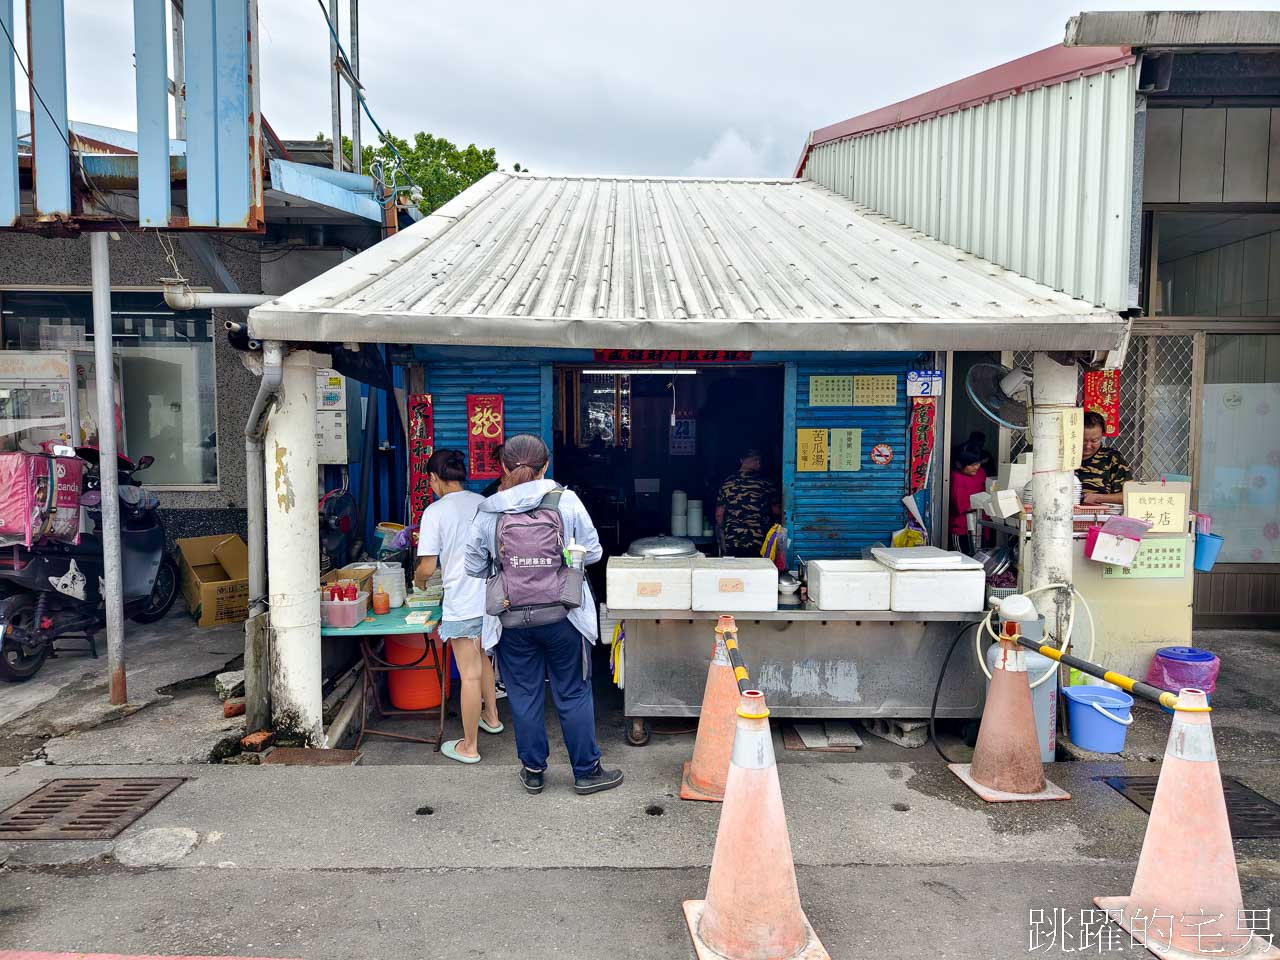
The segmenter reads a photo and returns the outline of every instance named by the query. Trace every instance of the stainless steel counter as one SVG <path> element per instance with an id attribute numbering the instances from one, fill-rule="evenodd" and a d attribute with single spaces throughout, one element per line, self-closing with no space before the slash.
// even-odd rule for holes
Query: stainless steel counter
<path id="1" fill-rule="evenodd" d="M 979 613 L 902 613 L 890 611 L 826 611 L 811 608 L 735 614 L 740 648 L 754 686 L 763 690 L 773 716 L 792 718 L 927 717 L 937 678 L 951 641 L 962 626 L 982 619 Z M 625 620 L 626 642 L 625 712 L 629 718 L 698 716 L 714 639 L 716 613 L 692 611 L 609 611 L 612 617 Z M 980 717 L 985 681 L 973 657 L 971 636 L 967 634 L 951 660 L 937 710 L 938 717 L 965 718 Z"/>
<path id="2" fill-rule="evenodd" d="M 739 612 L 732 614 L 738 622 L 763 621 L 856 621 L 946 622 L 955 624 L 980 621 L 986 613 L 926 612 L 905 612 L 878 610 L 870 611 L 847 611 L 821 610 L 809 603 L 803 607 L 773 611 Z M 720 613 L 703 611 L 647 610 L 614 610 L 610 608 L 610 616 L 616 619 L 641 620 L 718 620 Z"/>

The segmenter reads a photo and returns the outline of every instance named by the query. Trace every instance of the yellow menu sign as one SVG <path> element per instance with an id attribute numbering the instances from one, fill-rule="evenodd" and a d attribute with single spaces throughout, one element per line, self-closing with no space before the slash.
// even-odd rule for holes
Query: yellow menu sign
<path id="1" fill-rule="evenodd" d="M 1123 515 L 1152 523 L 1148 533 L 1185 533 L 1188 528 L 1188 500 L 1191 484 L 1183 482 L 1150 482 L 1146 483 L 1130 482 L 1125 484 L 1123 490 Z"/>
<path id="2" fill-rule="evenodd" d="M 854 389 L 852 376 L 810 376 L 809 406 L 848 406 L 853 405 Z"/>
<path id="3" fill-rule="evenodd" d="M 897 406 L 897 375 L 863 375 L 853 377 L 853 406 Z"/>
<path id="4" fill-rule="evenodd" d="M 828 429 L 803 428 L 796 431 L 797 472 L 826 472 L 828 468 Z"/>

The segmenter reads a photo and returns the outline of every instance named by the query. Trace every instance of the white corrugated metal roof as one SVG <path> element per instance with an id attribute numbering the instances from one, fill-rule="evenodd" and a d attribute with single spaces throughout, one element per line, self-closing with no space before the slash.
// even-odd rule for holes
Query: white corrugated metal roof
<path id="1" fill-rule="evenodd" d="M 1133 189 L 1136 67 L 1131 54 L 1117 61 L 1114 50 L 1080 50 L 1059 45 L 883 110 L 814 133 L 815 140 L 849 130 L 846 137 L 817 142 L 807 152 L 804 175 L 871 209 L 1061 291 L 1120 311 L 1137 304 L 1138 290 L 1132 242 L 1139 232 L 1138 201 Z M 1009 94 L 978 99 L 1004 83 L 1019 83 Z M 899 110 L 909 118 L 902 126 L 887 123 Z M 1056 80 L 1069 65 L 1079 68 L 1075 74 Z"/>
<path id="2" fill-rule="evenodd" d="M 322 342 L 375 342 L 546 347 L 779 350 L 1112 349 L 1120 345 L 1126 325 L 1117 315 L 1052 290 L 874 214 L 810 181 L 775 180 L 549 177 L 493 173 L 429 217 L 250 314 L 250 331 L 259 339 Z"/>

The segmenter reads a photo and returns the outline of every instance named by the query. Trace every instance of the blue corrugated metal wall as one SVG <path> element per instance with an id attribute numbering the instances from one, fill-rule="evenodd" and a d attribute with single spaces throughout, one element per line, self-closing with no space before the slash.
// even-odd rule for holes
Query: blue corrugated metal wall
<path id="1" fill-rule="evenodd" d="M 912 363 L 908 357 L 867 354 L 846 356 L 830 362 L 801 362 L 788 366 L 786 402 L 795 415 L 787 417 L 784 478 L 791 544 L 789 556 L 813 559 L 857 557 L 865 546 L 878 542 L 888 545 L 892 532 L 903 526 L 905 511 L 900 499 L 905 495 L 909 452 L 907 440 L 908 414 L 905 373 Z M 796 473 L 795 429 L 844 427 L 862 429 L 861 471 L 845 473 Z M 893 407 L 809 407 L 809 378 L 814 375 L 895 374 L 898 379 L 898 404 Z M 869 456 L 872 446 L 886 442 L 893 450 L 893 460 L 883 467 L 872 463 Z"/>
<path id="2" fill-rule="evenodd" d="M 435 449 L 452 448 L 467 452 L 466 398 L 468 394 L 502 394 L 504 399 L 505 435 L 509 437 L 518 433 L 531 433 L 541 436 L 550 448 L 552 438 L 549 434 L 551 408 L 548 390 L 544 401 L 544 366 L 549 386 L 550 365 L 531 363 L 461 363 L 450 361 L 425 365 L 426 391 L 433 395 Z M 471 481 L 467 486 L 478 491 L 491 481 L 487 480 Z"/>

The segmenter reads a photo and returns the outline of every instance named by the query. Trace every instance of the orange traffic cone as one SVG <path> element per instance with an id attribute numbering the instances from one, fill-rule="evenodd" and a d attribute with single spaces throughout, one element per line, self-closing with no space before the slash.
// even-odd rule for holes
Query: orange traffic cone
<path id="1" fill-rule="evenodd" d="M 715 639 L 704 691 L 692 761 L 683 765 L 680 793 L 681 799 L 719 802 L 723 800 L 736 727 L 739 687 L 724 639 L 725 633 L 736 633 L 736 624 L 733 617 L 721 616 L 715 630 Z"/>
<path id="2" fill-rule="evenodd" d="M 764 696 L 760 691 L 745 691 L 737 712 L 736 731 L 706 899 L 684 901 L 684 912 L 699 960 L 830 960 L 801 909 Z"/>
<path id="3" fill-rule="evenodd" d="M 949 764 L 950 769 L 986 802 L 1069 800 L 1071 795 L 1045 779 L 1035 725 L 1033 704 L 1027 672 L 1026 653 L 1014 640 L 1002 637 L 1000 641 L 1001 653 L 993 669 L 973 758 L 971 764 Z M 1014 629 L 1013 624 L 1006 624 L 1006 630 Z"/>
<path id="4" fill-rule="evenodd" d="M 1254 938 L 1244 907 L 1205 692 L 1197 689 L 1181 690 L 1130 896 L 1095 898 L 1094 903 L 1161 960 L 1198 957 L 1279 958 L 1280 953 L 1265 936 Z"/>

